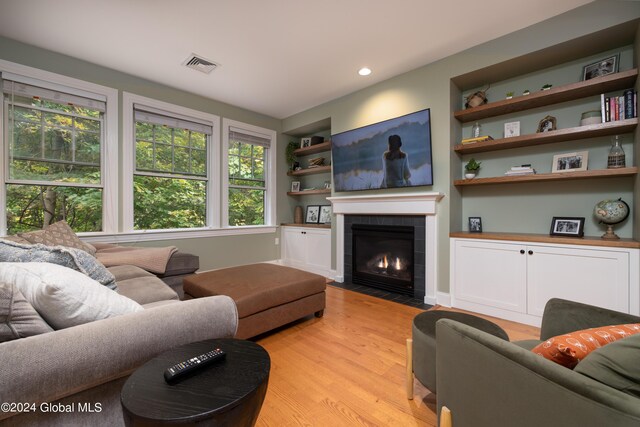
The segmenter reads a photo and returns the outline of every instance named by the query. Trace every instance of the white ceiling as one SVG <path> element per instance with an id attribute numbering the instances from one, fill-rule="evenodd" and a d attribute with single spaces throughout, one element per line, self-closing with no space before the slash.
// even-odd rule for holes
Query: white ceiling
<path id="1" fill-rule="evenodd" d="M 274 117 L 283 118 L 432 62 L 481 43 L 515 31 L 587 3 L 592 0 L 467 0 L 449 1 L 419 0 L 70 0 L 0 0 L 0 35 Z M 209 76 L 181 65 L 192 52 L 221 64 Z M 363 66 L 371 67 L 374 73 L 367 77 L 358 77 L 357 70 Z"/>

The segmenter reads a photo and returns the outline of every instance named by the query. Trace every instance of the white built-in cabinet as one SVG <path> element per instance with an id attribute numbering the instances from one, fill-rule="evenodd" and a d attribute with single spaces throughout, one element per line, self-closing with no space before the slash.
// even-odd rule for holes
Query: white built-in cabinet
<path id="1" fill-rule="evenodd" d="M 282 237 L 282 250 L 281 254 L 283 264 L 329 277 L 331 276 L 331 229 L 327 228 L 318 228 L 287 226 L 282 226 L 281 239 Z"/>
<path id="2" fill-rule="evenodd" d="M 478 239 L 453 238 L 451 244 L 451 300 L 454 307 L 533 325 L 539 326 L 546 302 L 552 298 L 562 298 L 599 306 L 636 315 L 640 314 L 640 275 L 639 248 L 585 246 L 513 241 L 497 241 Z"/>

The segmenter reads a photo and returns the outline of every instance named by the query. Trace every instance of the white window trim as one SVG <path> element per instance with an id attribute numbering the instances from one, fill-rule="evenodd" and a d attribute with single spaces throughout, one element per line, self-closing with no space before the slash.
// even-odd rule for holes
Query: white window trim
<path id="1" fill-rule="evenodd" d="M 41 81 L 47 87 L 62 91 L 68 88 L 84 91 L 100 95 L 106 98 L 105 124 L 104 124 L 105 138 L 101 148 L 101 164 L 103 191 L 103 203 L 102 232 L 86 233 L 79 233 L 80 236 L 98 236 L 114 234 L 118 231 L 118 217 L 119 213 L 118 194 L 118 91 L 115 89 L 62 75 L 15 63 L 0 59 L 0 72 L 7 72 Z M 6 186 L 4 185 L 7 174 L 5 156 L 7 155 L 6 148 L 0 151 L 0 170 L 2 178 L 2 183 L 0 191 L 0 234 L 5 235 L 7 231 L 6 214 Z M 0 136 L 4 138 L 4 118 L 0 123 Z M 0 105 L 0 117 L 4 117 L 3 107 L 4 101 Z"/>
<path id="2" fill-rule="evenodd" d="M 261 227 L 274 227 L 276 220 L 276 148 L 277 146 L 276 131 L 260 127 L 229 119 L 223 118 L 222 125 L 222 213 L 222 224 L 223 228 L 232 229 L 241 229 L 246 227 L 232 226 L 229 225 L 228 205 L 228 193 L 229 189 L 228 168 L 229 134 L 231 127 L 237 128 L 260 134 L 271 139 L 270 147 L 267 151 L 267 157 L 265 160 L 266 187 L 265 206 L 265 225 Z"/>
<path id="3" fill-rule="evenodd" d="M 123 200 L 123 233 L 158 235 L 171 238 L 180 238 L 174 236 L 191 230 L 184 229 L 176 230 L 134 230 L 133 177 L 135 169 L 135 131 L 134 104 L 142 105 L 166 112 L 199 119 L 211 124 L 213 129 L 211 137 L 207 161 L 207 174 L 208 178 L 207 191 L 206 227 L 192 230 L 196 232 L 220 228 L 220 187 L 219 183 L 220 171 L 220 117 L 215 115 L 126 92 L 123 92 L 123 174 L 122 182 Z"/>

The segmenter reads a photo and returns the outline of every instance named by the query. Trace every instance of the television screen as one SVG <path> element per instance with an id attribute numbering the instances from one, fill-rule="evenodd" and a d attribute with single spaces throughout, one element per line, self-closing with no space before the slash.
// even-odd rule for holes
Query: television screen
<path id="1" fill-rule="evenodd" d="M 332 135 L 332 164 L 334 187 L 336 191 L 349 191 L 433 185 L 430 119 L 430 110 L 426 109 L 414 113 L 355 129 Z"/>

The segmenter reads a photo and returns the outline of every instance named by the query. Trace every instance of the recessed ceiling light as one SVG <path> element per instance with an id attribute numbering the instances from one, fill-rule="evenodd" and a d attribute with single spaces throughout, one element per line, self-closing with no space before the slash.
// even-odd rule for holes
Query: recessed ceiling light
<path id="1" fill-rule="evenodd" d="M 362 67 L 358 72 L 359 75 L 363 76 L 367 76 L 371 74 L 372 72 L 372 70 L 366 67 Z"/>

